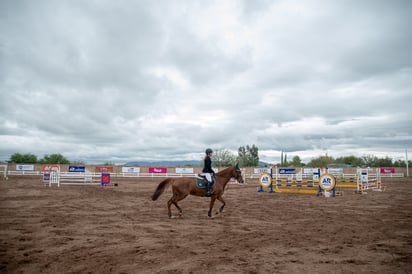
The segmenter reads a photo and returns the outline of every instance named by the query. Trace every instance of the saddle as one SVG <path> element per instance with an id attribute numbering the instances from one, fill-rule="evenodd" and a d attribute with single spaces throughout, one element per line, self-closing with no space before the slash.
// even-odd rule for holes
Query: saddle
<path id="1" fill-rule="evenodd" d="M 206 187 L 207 180 L 205 176 L 201 174 L 198 174 L 196 177 L 196 185 L 198 188 L 205 189 Z M 215 179 L 212 177 L 211 189 L 213 187 L 215 183 Z"/>

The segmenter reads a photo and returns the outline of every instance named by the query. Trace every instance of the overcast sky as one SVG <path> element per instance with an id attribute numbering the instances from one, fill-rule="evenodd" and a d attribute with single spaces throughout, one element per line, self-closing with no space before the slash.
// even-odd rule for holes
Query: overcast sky
<path id="1" fill-rule="evenodd" d="M 346 1 L 267 1 L 263 0 L 235 1 L 115 1 L 107 0 L 37 1 L 1 0 L 0 6 L 0 160 L 8 160 L 13 153 L 32 153 L 41 158 L 46 154 L 60 153 L 71 161 L 123 163 L 136 160 L 201 160 L 206 148 L 231 150 L 237 155 L 238 147 L 255 144 L 258 148 L 261 161 L 280 162 L 280 150 L 286 152 L 289 160 L 297 154 L 305 163 L 326 153 L 331 157 L 372 155 L 404 160 L 406 149 L 412 150 L 412 16 L 412 1 L 360 0 Z"/>

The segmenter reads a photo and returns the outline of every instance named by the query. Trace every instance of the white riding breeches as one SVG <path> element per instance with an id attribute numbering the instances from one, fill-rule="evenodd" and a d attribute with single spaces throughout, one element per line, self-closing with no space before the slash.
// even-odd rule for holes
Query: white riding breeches
<path id="1" fill-rule="evenodd" d="M 212 182 L 212 178 L 211 173 L 203 173 L 208 182 Z"/>

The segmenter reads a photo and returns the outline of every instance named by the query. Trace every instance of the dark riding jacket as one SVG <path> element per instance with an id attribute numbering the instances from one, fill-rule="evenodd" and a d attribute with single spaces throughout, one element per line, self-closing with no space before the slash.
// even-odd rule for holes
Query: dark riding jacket
<path id="1" fill-rule="evenodd" d="M 212 162 L 210 156 L 206 156 L 204 160 L 204 166 L 202 172 L 207 173 L 212 173 L 214 176 L 214 170 L 212 168 Z"/>

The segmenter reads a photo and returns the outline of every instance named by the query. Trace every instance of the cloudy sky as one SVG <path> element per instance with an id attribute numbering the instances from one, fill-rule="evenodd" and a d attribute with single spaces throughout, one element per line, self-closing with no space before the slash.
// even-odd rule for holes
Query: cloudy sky
<path id="1" fill-rule="evenodd" d="M 32 153 L 41 158 L 46 154 L 60 153 L 71 161 L 123 163 L 136 160 L 200 160 L 208 146 L 216 150 L 226 149 L 237 153 L 238 147 L 255 144 L 259 149 L 260 160 L 279 163 L 281 151 L 287 152 L 289 160 L 296 154 L 305 162 L 326 153 L 331 157 L 372 155 L 404 160 L 406 149 L 412 150 L 412 43 L 411 28 L 412 2 L 407 0 L 335 1 L 266 0 L 222 1 L 139 1 L 83 0 L 61 1 L 1 0 L 0 6 L 0 160 L 8 160 L 13 153 Z"/>

